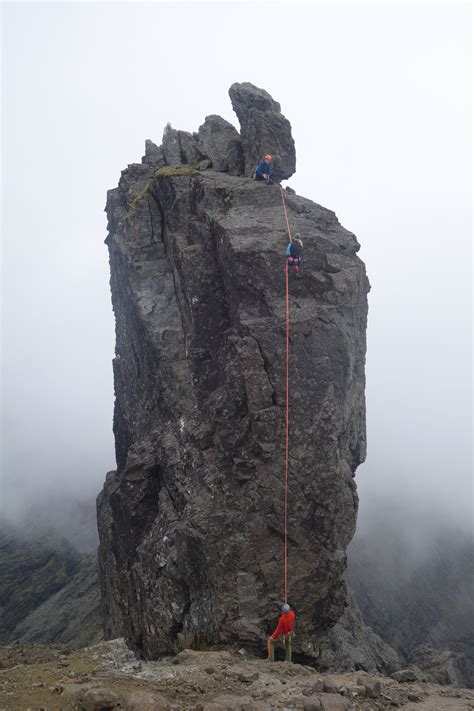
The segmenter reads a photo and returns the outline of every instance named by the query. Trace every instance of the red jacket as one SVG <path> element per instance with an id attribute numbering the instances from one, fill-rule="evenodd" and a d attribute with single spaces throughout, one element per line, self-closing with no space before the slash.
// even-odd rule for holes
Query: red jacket
<path id="1" fill-rule="evenodd" d="M 289 635 L 292 631 L 295 619 L 295 615 L 294 611 L 290 611 L 282 614 L 278 622 L 278 624 L 274 632 L 271 636 L 272 638 L 276 638 L 281 635 Z"/>

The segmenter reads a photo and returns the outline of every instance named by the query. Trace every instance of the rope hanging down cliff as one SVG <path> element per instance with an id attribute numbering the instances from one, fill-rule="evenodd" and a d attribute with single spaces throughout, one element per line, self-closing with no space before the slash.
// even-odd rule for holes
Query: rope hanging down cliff
<path id="1" fill-rule="evenodd" d="M 285 359 L 285 388 L 286 392 L 285 405 L 285 467 L 284 490 L 284 591 L 284 602 L 287 603 L 288 599 L 288 479 L 289 457 L 289 331 L 290 327 L 289 308 L 289 268 L 287 262 L 285 266 L 285 284 L 286 288 L 285 307 L 286 354 Z M 280 184 L 280 193 L 285 217 L 289 240 L 291 242 L 292 238 L 286 206 L 285 197 L 283 189 Z"/>

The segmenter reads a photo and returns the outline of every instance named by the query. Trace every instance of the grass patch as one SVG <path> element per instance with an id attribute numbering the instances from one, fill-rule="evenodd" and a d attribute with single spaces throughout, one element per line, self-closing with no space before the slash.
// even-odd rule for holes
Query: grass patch
<path id="1" fill-rule="evenodd" d="M 136 206 L 146 195 L 150 193 L 151 181 L 148 181 L 144 188 L 133 200 L 133 205 Z"/>
<path id="2" fill-rule="evenodd" d="M 199 172 L 190 167 L 177 167 L 165 166 L 165 167 L 157 169 L 154 174 L 156 177 L 163 176 L 180 176 L 193 175 Z"/>
<path id="3" fill-rule="evenodd" d="M 204 248 L 202 247 L 205 247 L 201 244 L 192 244 L 182 248 L 181 253 L 183 254 L 187 253 L 191 253 Z"/>

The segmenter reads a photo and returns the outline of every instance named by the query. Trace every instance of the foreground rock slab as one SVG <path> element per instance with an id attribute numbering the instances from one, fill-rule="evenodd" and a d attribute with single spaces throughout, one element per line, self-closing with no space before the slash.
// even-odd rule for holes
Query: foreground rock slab
<path id="1" fill-rule="evenodd" d="M 49 711 L 84 711 L 95 703 L 106 704 L 101 707 L 133 711 L 271 711 L 284 708 L 305 711 L 337 711 L 341 709 L 367 711 L 392 711 L 396 707 L 408 711 L 472 711 L 474 704 L 474 690 L 448 688 L 422 682 L 416 684 L 400 683 L 381 675 L 364 677 L 364 686 L 379 681 L 382 693 L 376 698 L 369 698 L 356 691 L 358 674 L 321 675 L 310 667 L 249 658 L 245 660 L 234 650 L 202 652 L 186 650 L 178 657 L 170 657 L 157 662 L 141 662 L 132 656 L 121 639 L 68 654 L 68 667 L 59 667 L 64 655 L 63 650 L 23 645 L 22 663 L 17 665 L 13 647 L 0 647 L 0 709 L 7 711 L 24 711 L 43 708 Z M 325 686 L 336 693 L 322 692 Z M 206 671 L 212 666 L 214 673 Z"/>

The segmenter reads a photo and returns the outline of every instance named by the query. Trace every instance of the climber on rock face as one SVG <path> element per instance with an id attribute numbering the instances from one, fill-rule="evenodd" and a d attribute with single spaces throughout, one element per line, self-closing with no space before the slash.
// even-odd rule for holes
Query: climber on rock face
<path id="1" fill-rule="evenodd" d="M 260 181 L 265 181 L 266 184 L 273 184 L 272 175 L 272 156 L 269 154 L 265 154 L 263 159 L 259 161 L 256 171 L 255 180 Z"/>
<path id="2" fill-rule="evenodd" d="M 303 244 L 299 233 L 296 233 L 293 240 L 290 235 L 290 241 L 288 245 L 286 253 L 287 257 L 287 266 L 288 270 L 292 265 L 296 275 L 298 274 L 301 261 L 301 259 Z"/>
<path id="3" fill-rule="evenodd" d="M 275 662 L 275 646 L 279 641 L 285 646 L 285 660 L 291 662 L 292 658 L 291 641 L 291 635 L 295 619 L 295 613 L 291 609 L 289 604 L 285 603 L 282 607 L 282 613 L 278 622 L 276 629 L 268 640 L 268 659 Z"/>

